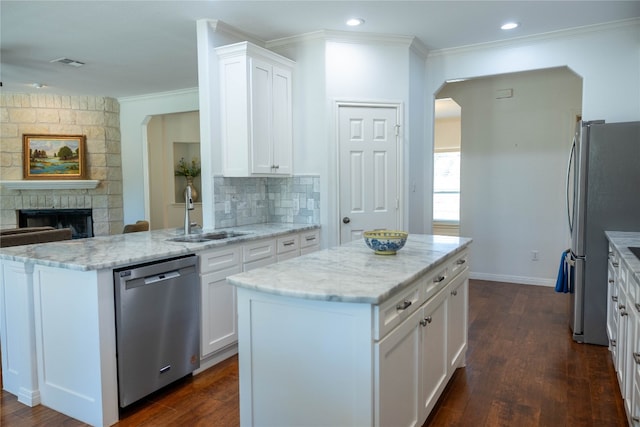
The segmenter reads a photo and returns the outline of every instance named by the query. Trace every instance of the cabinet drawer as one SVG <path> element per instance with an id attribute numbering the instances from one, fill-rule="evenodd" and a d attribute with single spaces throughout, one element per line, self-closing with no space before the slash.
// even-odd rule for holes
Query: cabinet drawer
<path id="1" fill-rule="evenodd" d="M 288 235 L 288 236 L 277 238 L 277 253 L 278 255 L 296 251 L 299 249 L 299 239 L 298 235 Z"/>
<path id="2" fill-rule="evenodd" d="M 462 271 L 468 266 L 468 253 L 466 250 L 455 256 L 449 265 L 450 278 L 453 278 Z"/>
<path id="3" fill-rule="evenodd" d="M 373 307 L 374 311 L 374 340 L 381 340 L 386 334 L 398 325 L 411 314 L 416 311 L 424 300 L 421 296 L 421 285 L 422 279 L 418 279 L 417 282 L 411 285 L 397 295 L 391 298 L 380 305 Z"/>
<path id="4" fill-rule="evenodd" d="M 447 284 L 452 276 L 450 272 L 450 268 L 445 265 L 436 268 L 433 273 L 427 276 L 423 282 L 423 290 L 424 300 L 428 300 Z"/>
<path id="5" fill-rule="evenodd" d="M 319 245 L 320 241 L 319 230 L 311 230 L 313 231 L 304 232 L 300 234 L 300 248 L 304 248 L 316 245 Z"/>
<path id="6" fill-rule="evenodd" d="M 276 245 L 275 240 L 271 239 L 253 242 L 243 245 L 243 263 L 251 262 L 267 258 L 275 258 L 276 252 Z"/>
<path id="7" fill-rule="evenodd" d="M 218 271 L 240 265 L 241 261 L 241 249 L 239 245 L 234 247 L 226 247 L 223 249 L 218 249 L 200 252 L 199 254 L 200 272 L 202 274 Z"/>

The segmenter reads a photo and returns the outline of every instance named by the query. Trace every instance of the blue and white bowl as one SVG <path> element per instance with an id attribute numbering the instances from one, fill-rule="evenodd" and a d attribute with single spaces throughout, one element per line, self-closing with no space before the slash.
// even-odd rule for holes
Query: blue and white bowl
<path id="1" fill-rule="evenodd" d="M 372 231 L 365 231 L 363 234 L 364 239 L 368 247 L 375 251 L 376 254 L 385 255 L 393 255 L 405 245 L 408 236 L 407 232 L 391 230 L 374 230 Z"/>

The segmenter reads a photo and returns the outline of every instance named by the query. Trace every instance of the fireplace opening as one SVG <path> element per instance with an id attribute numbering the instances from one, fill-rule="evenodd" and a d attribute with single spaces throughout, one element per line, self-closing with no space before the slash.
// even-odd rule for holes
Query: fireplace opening
<path id="1" fill-rule="evenodd" d="M 18 211 L 18 223 L 19 227 L 30 227 L 51 226 L 57 228 L 70 228 L 72 232 L 72 239 L 77 239 L 93 237 L 93 232 L 92 209 L 24 209 Z"/>

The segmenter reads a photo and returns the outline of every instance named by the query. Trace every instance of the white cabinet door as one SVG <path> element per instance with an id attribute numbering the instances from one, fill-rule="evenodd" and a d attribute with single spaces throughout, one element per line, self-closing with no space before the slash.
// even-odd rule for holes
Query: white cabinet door
<path id="1" fill-rule="evenodd" d="M 292 83 L 291 79 L 294 62 L 275 53 L 247 42 L 243 42 L 217 48 L 219 63 L 222 130 L 223 172 L 224 176 L 243 176 L 292 175 Z"/>
<path id="2" fill-rule="evenodd" d="M 421 389 L 419 394 L 421 406 L 421 420 L 425 419 L 433 408 L 446 384 L 448 376 L 447 343 L 447 316 L 448 288 L 445 288 L 426 303 L 423 310 L 421 350 L 422 354 L 421 361 Z"/>
<path id="3" fill-rule="evenodd" d="M 226 277 L 241 272 L 242 268 L 241 259 L 242 248 L 238 245 L 225 248 L 204 251 L 199 254 L 201 289 L 201 357 L 204 358 L 237 341 L 237 326 L 236 291 L 235 287 L 227 284 Z"/>
<path id="4" fill-rule="evenodd" d="M 466 274 L 459 274 L 453 281 L 449 287 L 449 298 L 447 310 L 448 319 L 447 324 L 447 342 L 449 369 L 449 374 L 460 366 L 464 366 L 465 362 L 465 355 L 467 347 L 467 335 L 468 279 Z"/>
<path id="5" fill-rule="evenodd" d="M 617 333 L 617 304 L 618 296 L 616 278 L 616 271 L 613 265 L 613 252 L 611 252 L 608 263 L 608 273 L 607 296 L 607 332 L 609 343 L 609 349 L 613 352 L 615 358 L 614 346 L 616 345 Z"/>
<path id="6" fill-rule="evenodd" d="M 418 310 L 406 319 L 400 326 L 374 346 L 376 362 L 374 366 L 378 367 L 379 371 L 376 377 L 377 382 L 375 386 L 376 394 L 376 426 L 400 426 L 404 427 L 420 425 L 420 413 L 419 400 L 421 352 L 421 340 L 422 328 L 419 321 L 423 319 L 423 310 Z"/>
<path id="7" fill-rule="evenodd" d="M 226 277 L 241 272 L 240 264 L 235 267 L 216 272 L 201 275 L 202 297 L 201 357 L 203 358 L 237 341 L 237 331 L 236 288 L 226 283 Z"/>
<path id="8" fill-rule="evenodd" d="M 280 175 L 290 175 L 294 172 L 292 166 L 293 150 L 292 127 L 292 83 L 291 78 L 292 74 L 290 70 L 281 67 L 273 66 L 272 105 L 272 154 L 274 169 L 272 173 Z"/>
<path id="9" fill-rule="evenodd" d="M 268 174 L 272 172 L 273 165 L 272 144 L 272 114 L 273 110 L 272 99 L 272 92 L 273 70 L 272 64 L 251 57 L 250 81 L 251 93 L 250 105 L 251 117 L 249 124 L 250 128 L 249 132 L 250 142 L 252 173 Z"/>

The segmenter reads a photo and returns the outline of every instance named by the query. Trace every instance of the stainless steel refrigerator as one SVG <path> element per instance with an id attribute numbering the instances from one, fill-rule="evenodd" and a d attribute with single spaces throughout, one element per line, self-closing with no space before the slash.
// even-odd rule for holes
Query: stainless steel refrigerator
<path id="1" fill-rule="evenodd" d="M 640 231 L 640 122 L 608 123 L 601 121 L 583 122 L 577 124 L 567 172 L 567 210 L 571 235 L 571 247 L 566 256 L 569 283 L 571 312 L 570 325 L 575 341 L 608 346 L 606 327 L 607 295 L 607 269 L 608 245 L 604 231 Z"/>

